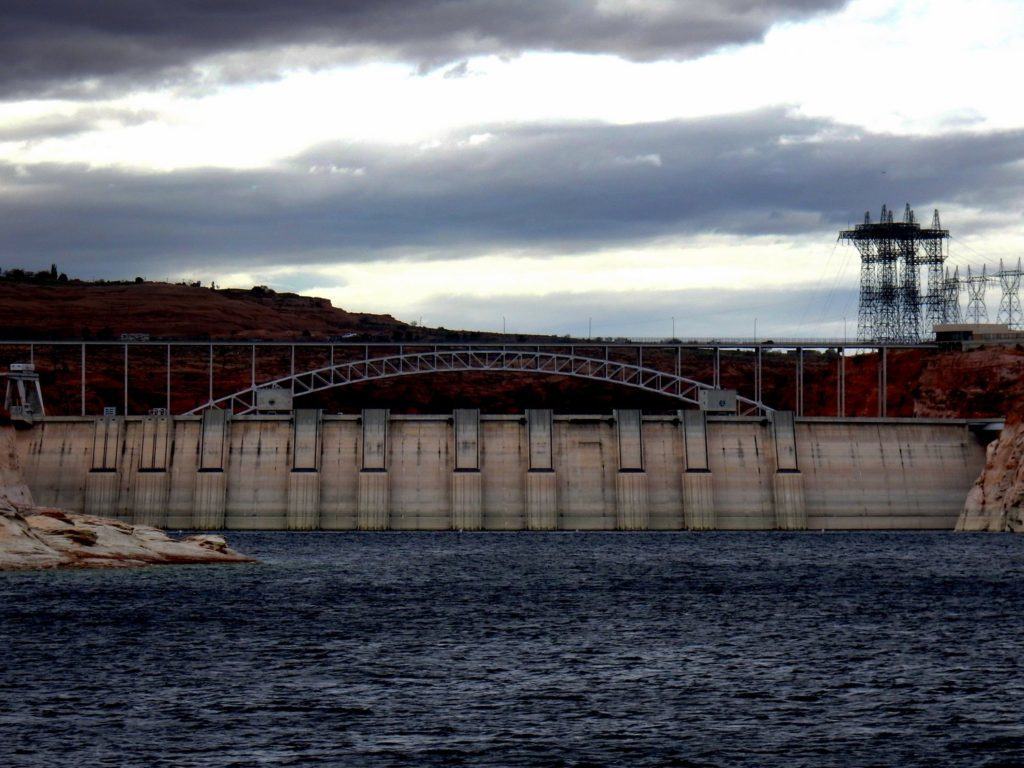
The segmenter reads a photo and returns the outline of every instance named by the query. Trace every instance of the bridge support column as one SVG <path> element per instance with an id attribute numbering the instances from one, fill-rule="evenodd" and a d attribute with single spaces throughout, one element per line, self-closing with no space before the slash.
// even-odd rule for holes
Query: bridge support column
<path id="1" fill-rule="evenodd" d="M 526 526 L 528 530 L 556 530 L 558 526 L 557 501 L 557 483 L 553 463 L 552 438 L 552 411 L 548 409 L 531 409 L 527 412 L 527 436 L 529 448 L 529 468 L 526 478 Z"/>
<path id="2" fill-rule="evenodd" d="M 229 419 L 229 411 L 211 408 L 203 412 L 199 465 L 197 469 L 194 498 L 193 519 L 195 527 L 202 530 L 218 530 L 224 527 L 225 519 L 227 483 L 225 470 L 226 466 Z"/>
<path id="3" fill-rule="evenodd" d="M 138 466 L 133 485 L 133 518 L 136 523 L 155 526 L 165 526 L 167 519 L 167 509 L 170 488 L 168 466 L 173 423 L 169 416 L 145 416 L 141 424 L 141 446 Z"/>
<path id="4" fill-rule="evenodd" d="M 288 530 L 316 530 L 319 526 L 321 428 L 321 412 L 315 409 L 298 409 L 293 411 L 292 424 L 292 467 L 289 474 L 288 493 L 287 526 Z"/>
<path id="5" fill-rule="evenodd" d="M 804 493 L 803 479 L 798 467 L 795 437 L 795 422 L 793 413 L 788 411 L 777 411 L 772 414 L 771 424 L 776 456 L 776 470 L 773 480 L 773 490 L 775 510 L 776 527 L 782 530 L 807 530 L 807 514 Z"/>
<path id="6" fill-rule="evenodd" d="M 390 519 L 389 476 L 387 467 L 388 445 L 388 430 L 389 412 L 385 409 L 363 409 L 361 419 L 362 424 L 361 441 L 362 464 L 358 479 L 357 526 L 358 530 L 386 530 L 389 526 Z"/>
<path id="7" fill-rule="evenodd" d="M 91 467 L 86 479 L 85 487 L 84 510 L 86 514 L 109 517 L 116 517 L 120 475 L 118 468 L 123 421 L 116 417 L 106 417 L 98 420 L 94 423 Z"/>
<path id="8" fill-rule="evenodd" d="M 637 410 L 616 410 L 614 414 L 618 446 L 619 468 L 616 477 L 616 498 L 617 504 L 616 527 L 620 530 L 646 530 L 649 526 L 649 513 L 647 480 L 643 459 L 642 423 L 641 412 Z"/>
<path id="9" fill-rule="evenodd" d="M 679 412 L 684 441 L 685 469 L 682 479 L 683 487 L 683 514 L 685 527 L 691 530 L 714 530 L 717 524 L 714 504 L 713 481 L 708 460 L 706 421 L 706 413 L 698 410 L 685 410 Z"/>
<path id="10" fill-rule="evenodd" d="M 452 477 L 451 496 L 451 525 L 453 530 L 482 530 L 482 481 L 480 469 L 479 409 L 457 409 L 454 413 L 455 466 Z"/>

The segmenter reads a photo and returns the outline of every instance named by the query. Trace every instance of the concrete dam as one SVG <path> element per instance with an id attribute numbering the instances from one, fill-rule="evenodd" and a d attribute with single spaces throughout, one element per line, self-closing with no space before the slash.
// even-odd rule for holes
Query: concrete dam
<path id="1" fill-rule="evenodd" d="M 443 415 L 399 415 L 368 409 L 357 415 L 328 415 L 316 410 L 294 410 L 290 414 L 233 416 L 225 410 L 209 409 L 200 416 L 48 417 L 17 433 L 16 446 L 24 477 L 38 504 L 175 529 L 406 530 L 848 530 L 953 529 L 968 492 L 985 463 L 984 447 L 963 420 L 795 418 L 791 412 L 775 412 L 769 417 L 712 416 L 692 409 L 663 417 L 623 409 L 609 415 L 554 415 L 548 410 L 529 410 L 521 415 L 484 415 L 469 409 Z"/>

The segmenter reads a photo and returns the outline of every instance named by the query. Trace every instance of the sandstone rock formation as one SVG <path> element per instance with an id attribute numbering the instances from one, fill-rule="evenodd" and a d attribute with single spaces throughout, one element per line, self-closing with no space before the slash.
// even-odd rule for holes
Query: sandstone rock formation
<path id="1" fill-rule="evenodd" d="M 254 561 L 229 548 L 222 536 L 198 535 L 176 540 L 158 529 L 149 526 L 128 524 L 113 520 L 34 505 L 29 490 L 21 481 L 11 429 L 0 429 L 0 570 L 13 570 L 68 567 L 133 567 L 154 564 L 199 563 L 237 563 Z"/>
<path id="2" fill-rule="evenodd" d="M 964 507 L 957 524 L 957 531 L 1003 531 L 1024 532 L 1024 427 L 1024 420 L 1019 417 L 1006 423 L 999 438 L 988 445 L 985 468 L 968 494 Z"/>
<path id="3" fill-rule="evenodd" d="M 222 536 L 198 535 L 176 540 L 159 530 L 148 526 L 130 525 L 108 519 L 70 513 L 55 509 L 37 507 L 20 510 L 5 501 L 0 501 L 0 570 L 11 570 L 68 567 L 134 567 L 153 564 L 210 563 L 230 563 L 253 562 L 249 558 L 229 548 Z"/>

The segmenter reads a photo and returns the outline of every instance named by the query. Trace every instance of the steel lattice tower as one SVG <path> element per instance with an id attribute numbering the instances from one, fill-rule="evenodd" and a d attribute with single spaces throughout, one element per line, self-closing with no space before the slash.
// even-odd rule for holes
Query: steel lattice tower
<path id="1" fill-rule="evenodd" d="M 968 293 L 968 303 L 965 315 L 966 323 L 979 324 L 988 323 L 988 315 L 985 300 L 985 293 L 988 281 L 988 276 L 984 265 L 980 274 L 972 273 L 970 266 L 964 283 Z"/>
<path id="2" fill-rule="evenodd" d="M 943 286 L 945 318 L 940 322 L 952 324 L 959 324 L 963 322 L 963 316 L 960 305 L 961 283 L 957 266 L 951 274 L 946 269 Z"/>
<path id="3" fill-rule="evenodd" d="M 1020 329 L 1024 323 L 1024 311 L 1021 304 L 1020 295 L 1021 279 L 1023 274 L 1021 261 L 1019 258 L 1016 268 L 1006 268 L 1000 259 L 1000 269 L 996 276 L 999 281 L 1002 292 L 1002 296 L 996 322 L 1003 323 L 1016 330 Z"/>
<path id="4" fill-rule="evenodd" d="M 946 241 L 940 238 L 922 241 L 922 262 L 927 272 L 926 292 L 924 296 L 925 324 L 925 331 L 929 332 L 935 325 L 955 322 L 951 317 L 952 310 L 946 288 L 945 277 Z M 936 208 L 933 212 L 931 231 L 942 231 L 939 212 Z M 958 294 L 955 302 L 958 311 Z"/>
<path id="5" fill-rule="evenodd" d="M 866 212 L 863 224 L 840 233 L 840 240 L 854 244 L 861 257 L 860 301 L 858 315 L 858 336 L 864 340 L 907 342 L 918 342 L 923 334 L 929 334 L 935 323 L 948 322 L 954 311 L 949 302 L 944 270 L 949 232 L 941 228 L 938 210 L 933 213 L 932 227 L 922 229 L 908 203 L 901 221 L 894 221 L 893 212 L 883 205 L 880 220 L 874 224 Z M 920 284 L 921 266 L 927 269 L 926 293 L 922 296 Z"/>

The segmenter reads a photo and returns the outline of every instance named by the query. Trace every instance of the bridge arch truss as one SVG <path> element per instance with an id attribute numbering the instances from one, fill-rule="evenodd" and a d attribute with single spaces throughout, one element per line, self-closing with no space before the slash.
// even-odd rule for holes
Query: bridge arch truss
<path id="1" fill-rule="evenodd" d="M 463 348 L 401 353 L 346 361 L 269 380 L 209 401 L 186 413 L 197 414 L 212 407 L 229 410 L 238 415 L 256 412 L 259 389 L 284 388 L 297 397 L 349 385 L 412 375 L 451 372 L 507 372 L 565 376 L 625 386 L 696 405 L 700 391 L 715 389 L 712 385 L 679 375 L 636 364 L 584 356 L 572 352 L 495 348 Z M 739 415 L 767 415 L 772 409 L 753 399 L 737 396 Z"/>

